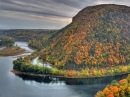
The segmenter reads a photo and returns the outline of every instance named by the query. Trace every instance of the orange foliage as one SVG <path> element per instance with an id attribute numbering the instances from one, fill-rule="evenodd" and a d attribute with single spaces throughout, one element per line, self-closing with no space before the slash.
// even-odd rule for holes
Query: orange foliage
<path id="1" fill-rule="evenodd" d="M 123 79 L 119 81 L 119 84 L 127 83 L 127 79 Z"/>
<path id="2" fill-rule="evenodd" d="M 117 93 L 119 90 L 117 86 L 114 86 L 110 89 L 114 92 L 112 93 Z"/>
<path id="3" fill-rule="evenodd" d="M 106 96 L 108 97 L 114 97 L 113 93 L 111 91 L 111 93 Z"/>
<path id="4" fill-rule="evenodd" d="M 46 61 L 50 60 L 49 59 L 49 56 L 47 54 L 46 56 Z"/>
<path id="5" fill-rule="evenodd" d="M 110 90 L 106 87 L 103 91 L 104 94 L 107 95 L 109 94 Z"/>
<path id="6" fill-rule="evenodd" d="M 67 76 L 70 77 L 74 77 L 74 73 L 73 72 L 75 71 L 71 70 L 68 70 L 67 72 Z"/>

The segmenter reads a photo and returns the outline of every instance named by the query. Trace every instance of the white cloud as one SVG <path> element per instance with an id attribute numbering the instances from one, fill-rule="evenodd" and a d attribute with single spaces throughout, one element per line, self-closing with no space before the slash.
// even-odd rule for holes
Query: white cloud
<path id="1" fill-rule="evenodd" d="M 130 6 L 130 1 L 128 0 L 97 0 L 97 4 L 114 4 L 125 5 Z"/>

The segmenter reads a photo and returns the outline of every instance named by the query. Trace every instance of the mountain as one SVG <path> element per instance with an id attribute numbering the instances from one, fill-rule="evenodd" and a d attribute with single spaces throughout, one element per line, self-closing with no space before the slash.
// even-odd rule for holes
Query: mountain
<path id="1" fill-rule="evenodd" d="M 82 68 L 89 68 L 96 67 L 98 68 L 111 67 L 119 65 L 128 65 L 130 62 L 130 7 L 122 5 L 106 4 L 102 5 L 92 6 L 87 7 L 80 11 L 77 15 L 73 17 L 73 22 L 68 25 L 64 28 L 60 30 L 59 31 L 52 39 L 53 41 L 46 47 L 40 52 L 39 58 L 43 60 L 44 62 L 48 62 L 61 69 L 71 69 L 82 70 Z"/>

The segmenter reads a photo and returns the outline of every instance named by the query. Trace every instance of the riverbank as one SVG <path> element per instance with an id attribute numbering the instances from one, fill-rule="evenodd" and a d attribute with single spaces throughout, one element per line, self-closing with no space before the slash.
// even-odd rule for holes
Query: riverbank
<path id="1" fill-rule="evenodd" d="M 40 74 L 36 74 L 23 72 L 18 71 L 14 70 L 11 70 L 11 72 L 17 75 L 21 74 L 20 75 L 22 74 L 23 75 L 33 76 L 38 77 L 48 77 L 61 78 L 68 78 L 70 77 L 58 76 L 52 75 Z"/>
<path id="2" fill-rule="evenodd" d="M 36 74 L 23 72 L 17 71 L 16 70 L 12 70 L 10 71 L 17 75 L 21 74 L 19 75 L 25 75 L 39 77 L 49 77 L 58 78 L 71 79 L 89 79 L 102 78 L 111 77 L 116 76 L 120 76 L 128 74 L 130 74 L 130 72 L 117 74 L 116 75 L 112 75 L 97 77 L 99 76 L 85 77 L 70 77 L 62 76 L 52 75 L 40 74 Z"/>
<path id="3" fill-rule="evenodd" d="M 66 78 L 93 78 L 97 77 L 97 78 L 110 76 L 114 76 L 119 74 L 120 75 L 130 73 L 130 64 L 126 65 L 119 66 L 107 68 L 93 68 L 91 69 L 87 68 L 83 69 L 80 71 L 73 70 L 69 70 L 59 69 L 55 67 L 49 68 L 45 66 L 41 66 L 37 64 L 38 65 L 34 65 L 30 62 L 26 60 L 25 59 L 27 58 L 22 59 L 24 58 L 20 58 L 16 60 L 14 60 L 13 65 L 14 63 L 13 70 L 14 70 L 26 73 L 40 75 L 38 74 L 42 74 L 50 76 L 50 75 L 56 77 L 61 76 L 59 77 Z"/>

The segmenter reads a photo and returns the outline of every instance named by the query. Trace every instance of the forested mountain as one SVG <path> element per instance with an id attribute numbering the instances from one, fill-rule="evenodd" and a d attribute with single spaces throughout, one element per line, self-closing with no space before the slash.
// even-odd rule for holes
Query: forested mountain
<path id="1" fill-rule="evenodd" d="M 111 67 L 119 65 L 126 65 L 130 63 L 130 7 L 125 6 L 121 5 L 107 4 L 103 4 L 105 5 L 100 5 L 87 7 L 80 11 L 73 19 L 72 23 L 71 23 L 63 29 L 59 30 L 58 34 L 54 37 L 52 37 L 53 41 L 46 47 L 42 50 L 39 56 L 44 62 L 46 61 L 53 64 L 57 67 L 59 67 L 67 69 L 75 69 L 80 70 L 85 67 L 90 67 L 88 68 L 97 67 L 104 67 L 108 66 Z"/>

